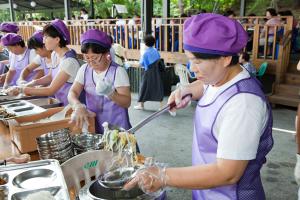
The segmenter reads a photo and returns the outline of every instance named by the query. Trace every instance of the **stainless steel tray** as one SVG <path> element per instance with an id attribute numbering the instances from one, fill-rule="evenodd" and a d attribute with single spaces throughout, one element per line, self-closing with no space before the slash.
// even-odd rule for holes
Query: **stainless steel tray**
<path id="1" fill-rule="evenodd" d="M 63 103 L 56 99 L 51 97 L 42 97 L 44 98 L 40 98 L 28 100 L 26 100 L 33 104 L 41 107 L 46 109 L 50 108 L 59 107 L 63 106 Z"/>
<path id="2" fill-rule="evenodd" d="M 1 90 L 0 92 L 0 102 L 5 102 L 19 100 L 26 100 L 33 99 L 44 98 L 46 97 L 36 96 L 9 96 L 4 94 L 6 93 L 1 93 Z"/>
<path id="3" fill-rule="evenodd" d="M 6 196 L 5 199 L 14 200 L 25 200 L 29 194 L 30 195 L 40 192 L 46 192 L 51 193 L 55 200 L 68 200 L 70 199 L 67 186 L 66 185 L 63 174 L 58 161 L 50 159 L 49 160 L 45 160 L 30 162 L 31 163 L 13 165 L 3 166 L 0 167 L 0 177 L 4 177 L 7 182 L 6 184 L 0 186 L 0 191 L 3 190 Z"/>
<path id="4" fill-rule="evenodd" d="M 45 111 L 47 109 L 42 108 L 39 106 L 33 104 L 28 101 L 24 100 L 15 100 L 17 101 L 2 102 L 0 105 L 2 107 L 9 113 L 15 114 L 17 117 L 22 116 L 35 114 L 40 113 Z"/>

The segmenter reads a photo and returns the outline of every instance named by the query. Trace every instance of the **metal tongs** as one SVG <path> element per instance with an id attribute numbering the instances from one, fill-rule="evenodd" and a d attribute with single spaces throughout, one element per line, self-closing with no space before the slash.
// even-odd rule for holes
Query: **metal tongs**
<path id="1" fill-rule="evenodd" d="M 169 111 L 176 107 L 176 105 L 175 101 L 171 103 L 166 105 L 161 109 L 155 112 L 143 120 L 141 121 L 133 127 L 128 130 L 127 131 L 127 132 L 132 133 L 133 133 L 142 127 L 155 118 L 161 115 L 167 111 Z M 182 100 L 188 97 L 192 97 L 192 94 L 187 94 L 182 97 Z"/>

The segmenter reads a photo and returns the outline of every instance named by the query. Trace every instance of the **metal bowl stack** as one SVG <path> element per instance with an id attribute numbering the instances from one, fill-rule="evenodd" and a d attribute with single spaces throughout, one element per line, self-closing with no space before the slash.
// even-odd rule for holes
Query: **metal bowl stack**
<path id="1" fill-rule="evenodd" d="M 47 133 L 40 136 L 40 137 L 36 138 L 38 151 L 41 159 L 56 159 L 61 163 L 62 163 L 74 156 L 73 147 L 69 133 L 69 129 L 63 129 L 56 131 Z"/>
<path id="2" fill-rule="evenodd" d="M 83 133 L 81 134 L 79 134 L 72 136 L 72 140 L 74 148 L 74 152 L 76 156 L 77 155 L 90 150 L 98 150 L 103 148 L 102 137 L 103 136 L 99 134 Z"/>

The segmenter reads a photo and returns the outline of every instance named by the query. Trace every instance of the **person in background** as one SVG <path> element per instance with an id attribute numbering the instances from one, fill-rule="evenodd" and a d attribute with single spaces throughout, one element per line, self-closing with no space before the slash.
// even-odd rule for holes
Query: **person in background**
<path id="1" fill-rule="evenodd" d="M 238 55 L 247 44 L 247 34 L 239 22 L 218 14 L 208 13 L 194 16 L 185 21 L 183 33 L 183 46 L 187 57 L 192 63 L 191 68 L 195 73 L 198 80 L 184 87 L 179 88 L 170 95 L 168 103 L 175 102 L 177 106 L 174 110 L 186 107 L 191 100 L 198 100 L 194 116 L 194 131 L 192 149 L 192 166 L 182 167 L 171 167 L 167 168 L 155 164 L 138 171 L 136 175 L 123 189 L 129 190 L 137 185 L 146 193 L 158 191 L 167 186 L 192 190 L 192 200 L 266 200 L 260 173 L 261 169 L 266 160 L 266 156 L 273 147 L 272 126 L 272 111 L 257 79 L 250 77 L 248 72 L 238 64 Z"/>
<path id="2" fill-rule="evenodd" d="M 250 61 L 250 55 L 248 53 L 244 52 L 240 54 L 239 61 L 240 65 L 244 67 L 250 74 L 250 75 L 255 76 L 256 74 L 256 68 Z"/>
<path id="3" fill-rule="evenodd" d="M 84 58 L 87 62 L 79 70 L 75 80 L 70 90 L 68 97 L 70 103 L 73 109 L 72 120 L 81 128 L 85 123 L 88 124 L 88 117 L 96 113 L 96 133 L 104 134 L 102 124 L 105 122 L 121 127 L 127 130 L 131 127 L 128 114 L 128 109 L 131 103 L 131 98 L 129 78 L 125 69 L 119 66 L 111 60 L 111 57 L 109 49 L 111 48 L 111 38 L 105 33 L 96 29 L 90 29 L 81 35 L 81 49 Z M 83 89 L 86 93 L 86 105 L 81 103 L 79 100 L 79 96 Z"/>
<path id="4" fill-rule="evenodd" d="M 25 85 L 25 83 L 27 87 L 31 86 L 42 85 L 44 86 L 49 84 L 50 81 L 51 83 L 51 75 L 50 71 L 51 67 L 51 53 L 53 52 L 46 49 L 44 44 L 43 43 L 43 35 L 42 31 L 36 31 L 31 38 L 28 39 L 27 45 L 29 49 L 33 49 L 35 50 L 37 55 L 33 61 L 32 63 L 31 63 L 27 66 L 25 68 L 21 73 L 20 77 L 18 81 L 18 85 Z M 39 67 L 43 68 L 44 74 L 45 75 L 41 78 L 32 80 L 33 81 L 27 82 L 26 79 L 30 73 L 31 73 Z"/>
<path id="5" fill-rule="evenodd" d="M 116 25 L 119 26 L 125 26 L 126 25 L 126 21 L 123 19 L 122 15 L 117 15 L 116 20 L 117 18 Z"/>
<path id="6" fill-rule="evenodd" d="M 40 96 L 53 96 L 61 102 L 62 102 L 64 106 L 68 106 L 68 101 L 67 96 L 70 89 L 75 79 L 77 72 L 80 67 L 79 63 L 76 57 L 76 52 L 73 50 L 68 48 L 67 45 L 70 44 L 70 34 L 67 27 L 62 20 L 56 19 L 49 24 L 44 27 L 43 32 L 43 41 L 47 50 L 53 51 L 51 57 L 52 64 L 50 85 L 45 87 L 34 88 L 30 87 L 20 87 L 12 88 L 9 92 L 10 95 L 17 95 L 20 93 L 24 93 L 25 95 Z"/>
<path id="7" fill-rule="evenodd" d="M 267 10 L 266 8 L 266 13 L 267 23 L 266 21 L 265 25 L 275 26 L 279 26 L 281 25 L 281 21 L 280 20 L 277 16 L 277 13 L 275 9 L 273 8 L 268 8 Z M 268 43 L 272 43 L 274 39 L 274 27 L 269 27 L 268 36 Z M 261 46 L 265 45 L 266 39 L 265 40 L 266 29 L 264 29 L 260 34 L 259 45 Z"/>
<path id="8" fill-rule="evenodd" d="M 114 41 L 112 36 L 110 34 L 109 36 L 111 40 L 112 46 L 110 49 L 110 52 L 112 60 L 112 61 L 116 62 L 119 66 L 124 66 L 124 61 L 127 61 L 127 57 L 126 50 L 123 46 L 117 43 L 112 42 Z"/>
<path id="9" fill-rule="evenodd" d="M 83 20 L 88 20 L 89 19 L 88 12 L 85 8 L 81 8 L 80 13 L 80 18 Z"/>
<path id="10" fill-rule="evenodd" d="M 26 47 L 24 41 L 20 35 L 13 33 L 9 33 L 1 38 L 1 41 L 3 45 L 7 47 L 9 51 L 13 53 L 13 54 L 10 58 L 9 63 L 10 61 L 10 67 L 8 72 L 7 73 L 4 83 L 3 88 L 6 89 L 10 86 L 15 86 L 17 85 L 17 81 L 19 78 L 23 69 L 30 63 L 32 63 L 36 56 L 36 54 L 35 50 L 31 50 Z M 37 69 L 31 73 L 26 77 L 26 81 L 30 81 L 33 79 L 39 78 L 43 76 L 43 70 L 41 69 Z"/>
<path id="11" fill-rule="evenodd" d="M 144 110 L 144 102 L 149 101 L 160 101 L 160 108 L 162 108 L 163 104 L 164 90 L 162 81 L 161 77 L 161 73 L 164 69 L 164 64 L 161 62 L 160 55 L 157 49 L 153 47 L 155 43 L 155 38 L 151 35 L 147 35 L 144 37 L 144 41 L 146 48 L 144 52 L 141 56 L 139 63 L 129 62 L 131 61 L 125 62 L 125 67 L 128 68 L 128 66 L 139 67 L 141 66 L 145 70 L 142 78 L 142 82 L 139 93 L 138 104 L 133 108 L 139 110 Z"/>
<path id="12" fill-rule="evenodd" d="M 229 18 L 234 18 L 236 15 L 234 11 L 232 10 L 228 10 L 224 13 L 224 17 L 225 16 Z"/>
<path id="13" fill-rule="evenodd" d="M 2 59 L 0 63 L 1 67 L 1 72 L 2 72 L 0 76 L 0 84 L 3 85 L 5 80 L 6 74 L 7 70 L 8 72 L 9 64 L 9 59 L 12 55 L 12 53 L 8 51 L 8 49 L 4 47 L 2 50 L 1 55 Z M 0 32 L 2 32 L 4 36 L 5 35 L 9 33 L 16 33 L 19 31 L 19 27 L 14 23 L 8 22 L 2 22 L 0 26 Z"/>

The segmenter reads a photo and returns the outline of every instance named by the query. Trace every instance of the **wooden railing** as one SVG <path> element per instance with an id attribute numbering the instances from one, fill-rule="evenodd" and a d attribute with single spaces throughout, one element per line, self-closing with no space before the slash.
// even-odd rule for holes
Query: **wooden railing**
<path id="1" fill-rule="evenodd" d="M 249 33 L 250 38 L 245 51 L 251 51 L 252 56 L 252 60 L 255 66 L 259 67 L 261 63 L 267 61 L 269 64 L 268 73 L 276 74 L 276 82 L 280 83 L 283 79 L 283 75 L 286 71 L 289 62 L 289 58 L 291 43 L 291 35 L 293 19 L 292 17 L 281 17 L 282 25 L 278 26 L 265 26 L 264 23 L 267 17 L 237 17 L 236 19 L 240 21 L 245 29 Z M 116 20 L 107 19 L 109 20 L 67 21 L 66 23 L 69 29 L 71 37 L 71 45 L 69 45 L 80 53 L 80 35 L 90 28 L 94 28 L 99 29 L 113 36 L 115 43 L 118 43 L 128 49 L 128 58 L 138 60 L 140 56 L 141 40 L 139 33 L 142 28 L 140 24 L 138 24 L 131 26 L 126 25 L 118 26 L 115 24 Z M 155 47 L 160 50 L 161 54 L 166 63 L 174 64 L 177 63 L 187 64 L 187 59 L 183 50 L 183 23 L 186 18 L 172 18 L 160 19 L 154 18 L 152 28 L 156 41 Z M 30 37 L 35 30 L 35 27 L 44 25 L 48 22 L 34 22 L 34 25 L 24 25 L 24 22 L 19 22 L 20 26 L 20 33 L 26 41 Z M 129 19 L 125 19 L 127 23 Z"/>

